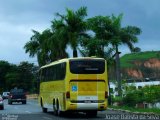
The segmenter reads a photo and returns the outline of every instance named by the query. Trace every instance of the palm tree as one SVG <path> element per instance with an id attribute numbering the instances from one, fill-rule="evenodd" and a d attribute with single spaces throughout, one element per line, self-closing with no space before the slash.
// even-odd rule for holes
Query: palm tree
<path id="1" fill-rule="evenodd" d="M 88 19 L 88 25 L 90 28 L 95 34 L 95 38 L 102 41 L 102 44 L 100 44 L 102 53 L 104 53 L 100 56 L 104 56 L 105 52 L 105 48 L 109 47 L 108 46 L 108 45 L 112 45 L 114 50 L 115 50 L 116 64 L 116 75 L 118 83 L 118 92 L 120 97 L 121 95 L 121 87 L 120 70 L 120 60 L 119 55 L 120 53 L 118 49 L 119 45 L 125 44 L 130 48 L 128 49 L 133 50 L 133 44 L 137 42 L 138 41 L 137 34 L 138 36 L 141 32 L 141 31 L 138 27 L 132 26 L 123 27 L 121 26 L 122 14 L 121 14 L 117 17 L 116 18 L 113 14 L 112 17 L 106 16 L 96 16 L 92 18 Z M 91 42 L 90 41 L 87 45 L 91 44 Z"/>
<path id="2" fill-rule="evenodd" d="M 24 48 L 26 51 L 27 54 L 28 52 L 30 57 L 34 57 L 37 56 L 38 64 L 41 66 L 51 62 L 59 59 L 68 57 L 68 55 L 65 50 L 66 48 L 66 44 L 63 40 L 61 35 L 58 31 L 54 31 L 49 29 L 47 29 L 42 32 L 43 33 L 36 32 L 38 31 L 33 30 L 34 35 L 32 36 L 30 41 L 25 44 Z"/>
<path id="3" fill-rule="evenodd" d="M 95 34 L 94 39 L 90 40 L 92 39 L 89 40 L 88 47 L 93 46 L 91 47 L 95 46 L 95 48 L 94 49 L 90 49 L 91 51 L 95 50 L 97 51 L 97 55 L 95 56 L 104 57 L 111 52 L 111 49 L 109 48 L 107 48 L 109 44 L 109 40 L 112 35 L 111 31 L 110 33 L 111 25 L 112 21 L 111 20 L 109 17 L 110 16 L 94 16 L 96 17 L 89 18 L 87 21 L 88 28 L 92 30 Z"/>
<path id="4" fill-rule="evenodd" d="M 42 34 L 37 31 L 33 30 L 34 36 L 33 34 L 29 42 L 26 43 L 24 47 L 26 53 L 30 53 L 29 54 L 30 57 L 34 57 L 37 56 L 38 64 L 41 66 L 45 64 L 50 61 L 49 56 L 49 48 L 47 47 L 47 43 L 48 39 L 51 35 L 51 33 L 49 29 L 47 29 L 43 31 Z"/>
<path id="5" fill-rule="evenodd" d="M 134 43 L 138 42 L 137 34 L 138 35 L 140 35 L 141 31 L 140 28 L 136 27 L 137 26 L 132 26 L 122 27 L 121 24 L 122 17 L 123 15 L 121 14 L 117 17 L 116 18 L 113 14 L 111 18 L 112 22 L 112 27 L 111 32 L 112 30 L 112 35 L 110 40 L 110 44 L 112 45 L 115 50 L 116 64 L 116 75 L 118 83 L 118 95 L 121 96 L 122 96 L 121 82 L 120 71 L 120 60 L 119 55 L 120 53 L 118 49 L 119 45 L 120 45 L 124 44 L 128 46 L 131 51 L 134 47 L 133 46 Z"/>
<path id="6" fill-rule="evenodd" d="M 134 53 L 136 53 L 141 52 L 141 48 L 137 47 L 134 47 L 131 52 Z"/>
<path id="7" fill-rule="evenodd" d="M 73 50 L 73 57 L 77 57 L 78 56 L 77 51 L 78 46 L 79 44 L 79 40 L 82 39 L 83 36 L 87 36 L 86 31 L 87 30 L 86 25 L 85 18 L 87 15 L 87 8 L 85 7 L 81 7 L 81 8 L 74 12 L 74 11 L 70 9 L 66 9 L 67 13 L 66 15 L 62 15 L 58 13 L 57 12 L 57 16 L 59 16 L 63 22 L 63 29 L 60 29 L 65 31 L 67 36 L 65 36 L 68 40 L 68 42 Z"/>
<path id="8" fill-rule="evenodd" d="M 51 51 L 51 57 L 53 61 L 56 60 L 64 58 L 67 58 L 68 56 L 67 52 L 66 51 L 68 41 L 67 37 L 66 39 L 67 33 L 65 27 L 63 24 L 63 21 L 61 20 L 53 20 L 52 23 L 51 27 L 53 35 L 51 36 L 49 40 L 49 44 Z"/>

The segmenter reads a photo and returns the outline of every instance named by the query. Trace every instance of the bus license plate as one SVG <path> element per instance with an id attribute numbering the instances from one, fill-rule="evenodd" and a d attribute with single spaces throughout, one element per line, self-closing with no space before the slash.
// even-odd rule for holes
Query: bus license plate
<path id="1" fill-rule="evenodd" d="M 85 100 L 85 103 L 91 103 L 91 101 L 89 100 Z"/>

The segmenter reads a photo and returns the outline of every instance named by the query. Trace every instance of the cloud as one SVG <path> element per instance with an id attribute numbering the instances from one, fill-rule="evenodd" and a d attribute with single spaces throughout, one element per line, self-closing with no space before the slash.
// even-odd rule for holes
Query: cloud
<path id="1" fill-rule="evenodd" d="M 141 50 L 159 50 L 160 38 L 160 13 L 159 8 L 160 0 L 125 0 L 121 1 L 103 0 L 15 0 L 0 0 L 0 60 L 6 60 L 12 63 L 18 63 L 25 60 L 31 61 L 35 61 L 36 59 L 29 58 L 29 54 L 25 54 L 25 50 L 23 48 L 24 44 L 29 41 L 32 34 L 31 30 L 33 29 L 41 32 L 42 31 L 47 28 L 50 28 L 51 22 L 55 17 L 55 13 L 60 12 L 58 13 L 65 14 L 65 9 L 68 8 L 76 10 L 82 6 L 86 6 L 88 10 L 88 17 L 91 17 L 99 15 L 109 16 L 113 14 L 118 16 L 121 12 L 124 14 L 122 22 L 122 26 L 132 25 L 140 27 L 142 30 L 142 34 L 138 37 L 140 42 L 134 45 L 143 49 Z M 128 53 L 129 51 L 127 47 L 119 47 L 123 53 Z"/>

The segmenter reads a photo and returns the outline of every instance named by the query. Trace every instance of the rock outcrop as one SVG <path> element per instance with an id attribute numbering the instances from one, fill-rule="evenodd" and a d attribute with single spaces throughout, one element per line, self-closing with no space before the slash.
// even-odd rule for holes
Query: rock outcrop
<path id="1" fill-rule="evenodd" d="M 123 69 L 122 67 L 122 74 L 128 76 L 128 77 L 137 78 L 160 78 L 160 60 L 156 58 L 152 58 L 144 61 L 136 61 L 136 60 L 133 62 L 131 63 L 135 65 L 134 66 L 133 68 L 125 68 Z"/>

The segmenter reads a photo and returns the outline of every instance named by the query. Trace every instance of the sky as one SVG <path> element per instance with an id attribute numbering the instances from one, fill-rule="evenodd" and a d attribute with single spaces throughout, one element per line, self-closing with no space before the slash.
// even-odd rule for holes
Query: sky
<path id="1" fill-rule="evenodd" d="M 0 60 L 4 60 L 14 64 L 18 64 L 23 61 L 28 61 L 37 64 L 36 58 L 29 58 L 29 54 L 25 53 L 24 47 L 25 43 L 29 41 L 31 36 L 33 35 L 32 31 L 33 29 L 40 32 L 51 26 L 51 21 L 56 18 L 55 13 L 66 14 L 66 8 L 69 8 L 75 10 L 79 9 L 82 6 L 86 6 L 87 8 L 88 17 L 93 17 L 99 15 L 106 16 L 110 16 L 113 14 L 117 16 L 123 12 L 122 26 L 124 27 L 128 25 L 135 26 L 139 27 L 142 31 L 141 35 L 138 36 L 139 42 L 135 44 L 136 47 L 140 47 L 142 51 L 156 51 L 160 50 L 160 9 L 159 11 L 160 4 L 160 0 L 0 0 Z M 121 46 L 120 49 L 122 55 L 130 52 L 127 46 Z M 66 50 L 71 54 L 71 49 Z"/>

